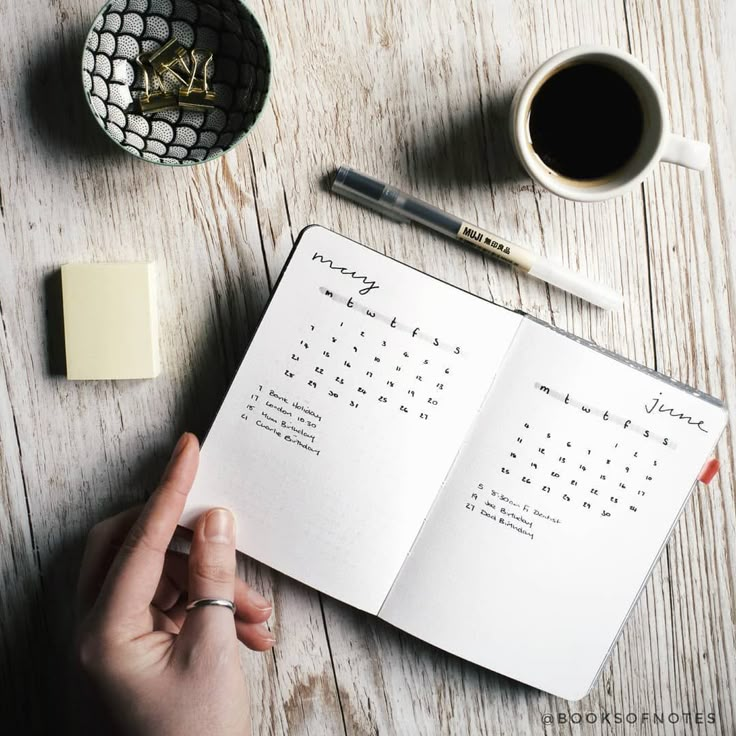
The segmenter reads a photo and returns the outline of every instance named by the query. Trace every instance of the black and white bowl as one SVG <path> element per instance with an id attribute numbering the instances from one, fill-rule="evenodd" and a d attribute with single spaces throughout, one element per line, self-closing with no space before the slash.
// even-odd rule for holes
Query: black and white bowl
<path id="1" fill-rule="evenodd" d="M 82 78 L 86 99 L 95 118 L 110 138 L 132 155 L 154 163 L 170 165 L 189 165 L 209 161 L 232 149 L 254 125 L 267 100 L 271 67 L 267 41 L 256 19 L 240 0 L 109 0 L 96 17 L 85 42 L 82 63 Z M 214 53 L 211 87 L 216 94 L 214 108 L 206 111 L 168 110 L 146 115 L 137 113 L 135 101 L 144 89 L 143 74 L 136 60 L 139 54 L 156 50 L 173 37 L 188 49 L 208 49 Z"/>

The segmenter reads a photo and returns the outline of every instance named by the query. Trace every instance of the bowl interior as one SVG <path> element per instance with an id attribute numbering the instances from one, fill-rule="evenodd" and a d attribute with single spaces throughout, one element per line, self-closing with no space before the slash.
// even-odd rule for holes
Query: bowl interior
<path id="1" fill-rule="evenodd" d="M 82 64 L 82 75 L 85 94 L 93 114 L 106 133 L 126 151 L 151 162 L 172 165 L 194 164 L 210 160 L 232 148 L 254 124 L 266 101 L 270 77 L 270 58 L 267 44 L 259 24 L 240 0 L 111 0 L 102 9 L 95 20 L 85 42 Z M 214 108 L 205 111 L 167 110 L 144 115 L 138 112 L 134 100 L 144 91 L 144 75 L 136 59 L 139 54 L 156 50 L 173 37 L 188 49 L 206 49 L 214 53 L 210 86 L 215 93 Z"/>

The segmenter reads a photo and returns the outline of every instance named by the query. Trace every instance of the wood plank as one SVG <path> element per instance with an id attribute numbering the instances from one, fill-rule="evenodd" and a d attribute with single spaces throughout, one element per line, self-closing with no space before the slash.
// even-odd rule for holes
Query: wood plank
<path id="1" fill-rule="evenodd" d="M 731 250 L 736 239 L 736 218 L 727 198 L 736 174 L 733 122 L 736 108 L 733 92 L 733 70 L 725 61 L 736 34 L 736 15 L 723 4 L 713 2 L 690 6 L 666 0 L 657 4 L 630 3 L 632 50 L 650 66 L 661 83 L 668 99 L 673 131 L 711 142 L 711 167 L 701 176 L 673 166 L 663 166 L 643 186 L 647 219 L 647 237 L 652 265 L 653 321 L 658 369 L 723 398 L 730 408 L 731 428 L 736 414 L 734 410 L 736 267 Z M 732 429 L 726 433 L 717 447 L 722 471 L 708 489 L 700 489 L 674 536 L 662 565 L 669 602 L 650 618 L 658 653 L 666 666 L 669 698 L 675 707 L 707 708 L 716 712 L 718 733 L 732 733 L 736 727 L 736 706 L 732 695 L 736 686 L 736 598 L 734 594 L 736 537 L 734 526 L 734 451 Z"/>
<path id="2" fill-rule="evenodd" d="M 29 522 L 28 509 L 27 485 L 21 447 L 17 431 L 17 419 L 8 394 L 8 374 L 14 346 L 10 344 L 0 300 L 0 362 L 3 378 L 0 382 L 0 510 L 0 549 L 4 552 L 0 557 L 0 669 L 0 709 L 6 722 L 12 723 L 28 718 L 32 732 L 39 727 L 38 714 L 35 705 L 37 693 L 43 690 L 44 679 L 42 670 L 29 667 L 27 662 L 40 660 L 44 655 L 37 638 L 38 613 L 43 607 L 43 594 L 40 564 L 33 530 Z"/>
<path id="3" fill-rule="evenodd" d="M 3 430 L 15 412 L 18 444 L 22 447 L 28 509 L 24 524 L 34 529 L 37 551 L 2 599 L 17 618 L 28 620 L 37 634 L 34 644 L 19 636 L 13 661 L 28 661 L 28 676 L 43 671 L 46 653 L 52 650 L 49 679 L 56 684 L 55 708 L 26 708 L 27 715 L 37 721 L 32 732 L 44 733 L 66 708 L 62 682 L 72 635 L 72 594 L 85 533 L 94 522 L 143 498 L 156 482 L 177 433 L 188 428 L 203 434 L 212 419 L 266 301 L 270 283 L 264 263 L 256 201 L 257 187 L 248 146 L 208 167 L 175 171 L 142 164 L 115 150 L 96 129 L 78 93 L 79 49 L 99 4 L 89 0 L 65 3 L 63 8 L 36 0 L 10 9 L 6 17 L 13 28 L 14 43 L 0 50 L 0 65 L 9 83 L 0 92 L 5 145 L 0 153 L 3 171 L 14 172 L 2 181 L 3 257 L 0 292 L 12 361 L 5 364 L 10 406 L 3 414 Z M 46 374 L 44 279 L 65 261 L 155 259 L 158 264 L 164 374 L 156 381 L 123 383 L 70 383 Z M 248 563 L 243 574 L 276 600 L 274 627 L 281 641 L 275 655 L 244 654 L 252 686 L 254 733 L 315 732 L 325 720 L 342 723 L 317 593 Z M 4 482 L 16 506 L 25 498 L 18 467 L 9 461 L 10 478 Z M 3 681 L 3 694 L 24 704 L 23 677 Z M 39 587 L 37 564 L 47 582 L 42 605 L 33 610 L 24 597 Z M 3 506 L 3 530 L 18 514 L 13 506 Z M 15 531 L 14 547 L 22 540 L 22 517 Z M 18 549 L 18 566 L 33 547 Z M 40 702 L 52 697 L 52 690 L 35 693 Z M 2 432 L 6 442 L 16 435 Z"/>

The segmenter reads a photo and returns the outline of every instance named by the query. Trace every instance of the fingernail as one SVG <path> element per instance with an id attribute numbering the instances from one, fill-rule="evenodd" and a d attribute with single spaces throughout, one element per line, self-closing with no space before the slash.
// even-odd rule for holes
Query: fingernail
<path id="1" fill-rule="evenodd" d="M 184 433 L 179 439 L 174 449 L 172 454 L 172 458 L 176 458 L 184 449 L 188 443 L 190 437 L 190 433 Z"/>
<path id="2" fill-rule="evenodd" d="M 273 606 L 268 600 L 253 589 L 249 589 L 247 596 L 250 603 L 257 608 L 263 610 L 271 609 Z"/>
<path id="3" fill-rule="evenodd" d="M 229 510 L 220 508 L 209 511 L 205 519 L 204 534 L 207 541 L 211 542 L 231 544 L 234 540 L 235 522 L 234 516 Z"/>
<path id="4" fill-rule="evenodd" d="M 265 623 L 260 625 L 262 630 L 261 634 L 264 639 L 272 644 L 276 641 L 275 637 L 271 631 L 270 631 Z"/>

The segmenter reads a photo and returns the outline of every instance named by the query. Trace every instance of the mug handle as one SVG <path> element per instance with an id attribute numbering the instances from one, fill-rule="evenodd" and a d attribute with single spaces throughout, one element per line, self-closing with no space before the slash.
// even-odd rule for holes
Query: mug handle
<path id="1" fill-rule="evenodd" d="M 710 148 L 708 144 L 703 142 L 685 138 L 676 134 L 669 134 L 662 157 L 662 161 L 679 165 L 699 171 L 703 171 L 709 163 L 710 152 Z"/>

